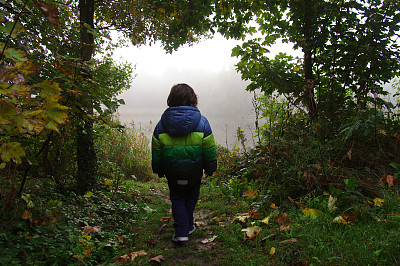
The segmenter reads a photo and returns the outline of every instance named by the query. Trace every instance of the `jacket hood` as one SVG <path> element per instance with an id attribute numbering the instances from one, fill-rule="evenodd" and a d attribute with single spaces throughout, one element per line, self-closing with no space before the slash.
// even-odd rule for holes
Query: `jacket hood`
<path id="1" fill-rule="evenodd" d="M 198 124 L 201 118 L 201 114 L 199 110 L 195 107 L 187 106 L 178 106 L 176 107 L 170 107 L 166 109 L 161 118 L 161 122 L 163 127 L 166 132 L 172 136 L 183 136 L 188 134 L 194 130 Z"/>

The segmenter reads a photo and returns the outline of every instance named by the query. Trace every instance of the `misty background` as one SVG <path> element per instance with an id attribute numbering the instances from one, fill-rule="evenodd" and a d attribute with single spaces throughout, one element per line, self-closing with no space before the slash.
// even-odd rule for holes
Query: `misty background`
<path id="1" fill-rule="evenodd" d="M 150 126 L 152 131 L 164 111 L 168 107 L 166 102 L 172 85 L 179 83 L 186 83 L 192 87 L 198 96 L 198 107 L 201 112 L 209 121 L 217 143 L 232 149 L 237 145 L 236 131 L 239 126 L 244 132 L 247 139 L 246 146 L 252 146 L 256 143 L 255 136 L 255 114 L 252 102 L 253 94 L 245 90 L 248 83 L 242 80 L 240 74 L 236 72 L 235 65 L 238 60 L 231 57 L 231 49 L 240 43 L 239 41 L 227 40 L 220 36 L 216 36 L 212 39 L 203 41 L 192 46 L 183 47 L 169 55 L 158 45 L 120 48 L 115 55 L 116 60 L 120 58 L 136 65 L 135 72 L 136 76 L 130 89 L 119 95 L 125 101 L 125 105 L 119 107 L 120 121 L 128 125 L 132 123 L 136 126 L 146 127 Z"/>

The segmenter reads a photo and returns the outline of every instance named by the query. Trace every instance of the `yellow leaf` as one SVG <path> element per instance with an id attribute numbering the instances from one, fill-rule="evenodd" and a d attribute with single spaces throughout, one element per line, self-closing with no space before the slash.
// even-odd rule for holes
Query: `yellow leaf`
<path id="1" fill-rule="evenodd" d="M 373 201 L 375 206 L 381 207 L 383 204 L 384 203 L 384 199 L 379 198 L 375 198 Z"/>
<path id="2" fill-rule="evenodd" d="M 30 219 L 32 218 L 32 214 L 28 211 L 30 210 L 25 210 L 23 214 L 21 215 L 21 219 L 26 220 Z"/>
<path id="3" fill-rule="evenodd" d="M 271 214 L 267 217 L 266 217 L 262 220 L 260 221 L 263 223 L 268 224 L 270 219 L 273 217 L 273 213 Z"/>
<path id="4" fill-rule="evenodd" d="M 297 72 L 301 69 L 297 66 L 294 66 L 293 69 L 294 72 Z"/>
<path id="5" fill-rule="evenodd" d="M 85 193 L 84 197 L 88 198 L 92 196 L 93 194 L 93 192 L 89 191 Z"/>
<path id="6" fill-rule="evenodd" d="M 319 210 L 315 209 L 306 208 L 302 210 L 303 214 L 305 217 L 309 217 L 314 219 L 321 215 L 323 213 Z"/>
<path id="7" fill-rule="evenodd" d="M 156 10 L 162 13 L 165 14 L 165 9 L 163 8 L 159 8 Z"/>
<path id="8" fill-rule="evenodd" d="M 270 255 L 274 255 L 276 251 L 275 247 L 271 247 L 270 251 Z"/>
<path id="9" fill-rule="evenodd" d="M 112 185 L 113 181 L 109 179 L 106 179 L 105 181 L 105 185 L 110 186 Z"/>

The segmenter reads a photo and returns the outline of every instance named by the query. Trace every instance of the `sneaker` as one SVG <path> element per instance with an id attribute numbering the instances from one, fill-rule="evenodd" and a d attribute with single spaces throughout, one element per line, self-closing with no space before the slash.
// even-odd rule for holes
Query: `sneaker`
<path id="1" fill-rule="evenodd" d="M 193 233 L 196 229 L 196 227 L 194 224 L 193 227 L 190 231 L 189 229 L 189 235 Z"/>
<path id="2" fill-rule="evenodd" d="M 188 241 L 190 239 L 187 237 L 177 237 L 175 234 L 172 239 L 172 241 L 176 243 L 180 243 Z"/>

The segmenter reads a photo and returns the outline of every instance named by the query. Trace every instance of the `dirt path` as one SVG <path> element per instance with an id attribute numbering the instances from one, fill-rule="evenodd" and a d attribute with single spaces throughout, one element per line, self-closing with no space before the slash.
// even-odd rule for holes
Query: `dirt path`
<path id="1" fill-rule="evenodd" d="M 177 255 L 173 258 L 166 259 L 162 264 L 169 265 L 219 265 L 216 263 L 209 259 L 203 255 L 208 253 L 203 251 L 210 251 L 218 244 L 218 236 L 214 234 L 211 228 L 211 223 L 213 219 L 213 212 L 207 208 L 196 207 L 194 215 L 194 218 L 197 229 L 192 235 L 191 234 L 188 243 L 178 244 L 173 243 L 170 237 L 174 231 L 172 224 L 172 219 L 170 222 L 162 224 L 159 229 L 158 235 L 156 236 L 156 240 L 163 243 L 165 246 L 165 250 L 170 251 L 181 250 L 185 252 L 175 252 Z M 171 217 L 171 205 L 168 194 L 169 190 L 165 187 L 160 189 L 154 189 L 149 191 L 151 197 L 158 197 L 168 204 L 167 217 Z"/>

